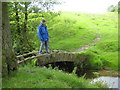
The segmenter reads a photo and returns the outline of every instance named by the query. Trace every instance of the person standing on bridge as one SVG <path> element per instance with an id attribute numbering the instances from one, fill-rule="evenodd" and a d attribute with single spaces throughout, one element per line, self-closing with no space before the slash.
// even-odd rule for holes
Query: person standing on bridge
<path id="1" fill-rule="evenodd" d="M 41 46 L 40 47 L 39 54 L 42 54 L 42 50 L 45 46 L 46 53 L 50 53 L 48 50 L 48 46 L 49 36 L 47 26 L 45 24 L 46 21 L 43 19 L 42 18 L 40 25 L 38 27 L 38 36 L 41 41 Z"/>

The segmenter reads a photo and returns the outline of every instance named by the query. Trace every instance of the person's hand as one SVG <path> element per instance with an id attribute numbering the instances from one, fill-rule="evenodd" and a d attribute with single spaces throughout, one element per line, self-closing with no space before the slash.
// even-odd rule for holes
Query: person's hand
<path id="1" fill-rule="evenodd" d="M 43 38 L 41 38 L 41 41 L 43 41 Z"/>

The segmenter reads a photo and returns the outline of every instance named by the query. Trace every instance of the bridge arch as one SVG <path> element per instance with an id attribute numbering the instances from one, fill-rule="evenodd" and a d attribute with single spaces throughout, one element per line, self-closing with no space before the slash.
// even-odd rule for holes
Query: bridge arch
<path id="1" fill-rule="evenodd" d="M 52 68 L 55 69 L 56 68 L 63 71 L 70 73 L 74 70 L 75 65 L 73 61 L 59 61 L 57 62 L 49 63 L 45 65 L 44 66 L 48 68 Z"/>

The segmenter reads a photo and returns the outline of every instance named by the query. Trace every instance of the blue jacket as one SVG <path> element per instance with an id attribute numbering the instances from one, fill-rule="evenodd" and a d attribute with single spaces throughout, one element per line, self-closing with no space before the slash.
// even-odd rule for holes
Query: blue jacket
<path id="1" fill-rule="evenodd" d="M 38 27 L 38 33 L 37 31 L 38 35 L 38 36 L 41 41 L 45 41 L 49 40 L 49 37 L 47 27 L 45 24 L 40 23 L 40 25 Z"/>

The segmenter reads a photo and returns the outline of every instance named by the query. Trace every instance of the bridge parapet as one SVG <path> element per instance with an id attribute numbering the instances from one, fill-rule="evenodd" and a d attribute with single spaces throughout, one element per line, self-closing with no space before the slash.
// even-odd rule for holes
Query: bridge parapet
<path id="1" fill-rule="evenodd" d="M 32 52 L 26 53 L 22 55 L 16 56 L 16 57 L 18 64 L 20 64 L 28 61 L 38 57 L 39 56 L 40 56 L 38 53 L 38 51 L 34 51 Z M 51 54 L 56 53 L 62 52 L 66 52 L 67 51 L 58 50 L 55 50 L 51 51 Z M 44 55 L 49 55 L 47 54 L 41 54 Z"/>
<path id="2" fill-rule="evenodd" d="M 38 51 L 36 51 L 25 54 L 17 56 L 18 64 L 25 63 L 34 59 L 38 60 L 36 62 L 37 67 L 38 66 L 43 66 L 50 63 L 60 62 L 64 62 L 67 61 L 68 62 L 81 63 L 87 60 L 88 60 L 89 57 L 86 55 L 82 53 L 71 52 L 61 51 L 56 50 L 52 51 L 50 54 L 46 54 L 38 55 Z"/>
<path id="3" fill-rule="evenodd" d="M 37 61 L 36 65 L 39 66 L 45 65 L 50 63 L 61 62 L 65 62 L 65 61 L 69 62 L 73 62 L 79 64 L 77 63 L 81 63 L 87 60 L 88 60 L 88 56 L 83 54 L 78 54 L 74 52 L 61 52 L 57 53 L 49 54 L 45 55 L 41 55 L 37 56 Z"/>

